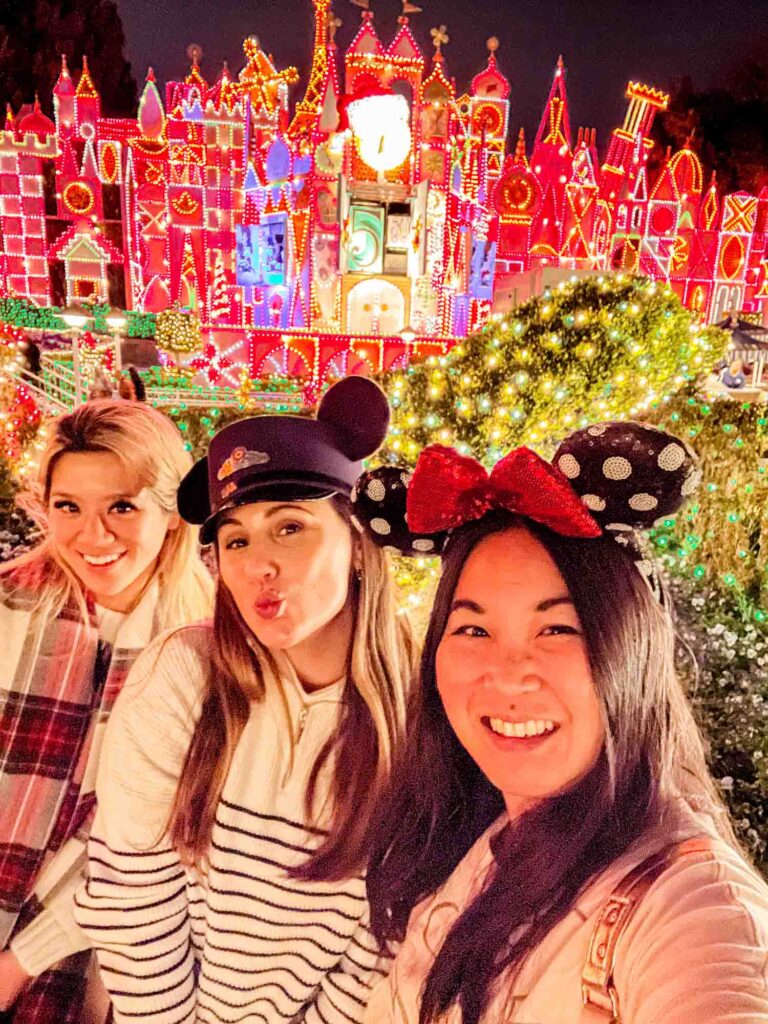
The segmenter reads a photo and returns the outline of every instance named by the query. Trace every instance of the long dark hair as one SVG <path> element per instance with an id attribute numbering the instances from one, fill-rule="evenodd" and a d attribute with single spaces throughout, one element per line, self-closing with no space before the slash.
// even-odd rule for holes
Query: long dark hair
<path id="1" fill-rule="evenodd" d="M 611 538 L 569 539 L 505 513 L 494 513 L 455 532 L 447 552 L 424 647 L 420 686 L 415 690 L 406 759 L 397 766 L 388 796 L 375 818 L 367 880 L 374 932 L 381 943 L 402 939 L 412 908 L 444 883 L 475 841 L 504 809 L 501 795 L 464 751 L 449 724 L 437 691 L 435 661 L 461 572 L 474 547 L 491 533 L 525 527 L 548 551 L 565 581 L 581 621 L 594 682 L 603 709 L 606 737 L 603 750 L 593 768 L 565 792 L 543 801 L 502 830 L 492 842 L 496 866 L 483 889 L 452 927 L 428 975 L 422 997 L 419 1024 L 437 1022 L 453 1005 L 461 1008 L 463 1024 L 478 1024 L 487 1008 L 495 982 L 504 971 L 514 975 L 532 950 L 569 911 L 581 889 L 628 848 L 651 825 L 661 821 L 672 794 L 695 795 L 716 811 L 723 809 L 705 766 L 703 744 L 674 670 L 674 635 L 667 613 L 657 603 L 626 551 Z M 720 825 L 724 836 L 733 840 L 727 824 Z"/>

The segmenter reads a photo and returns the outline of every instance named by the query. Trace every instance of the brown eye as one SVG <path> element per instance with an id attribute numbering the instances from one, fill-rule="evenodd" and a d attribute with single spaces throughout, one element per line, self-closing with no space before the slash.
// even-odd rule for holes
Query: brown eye
<path id="1" fill-rule="evenodd" d="M 465 636 L 479 638 L 488 637 L 488 632 L 482 627 L 475 625 L 464 625 L 453 630 L 451 635 L 456 636 Z"/>
<path id="2" fill-rule="evenodd" d="M 247 542 L 243 537 L 237 536 L 232 536 L 223 543 L 223 547 L 228 551 L 237 550 L 245 547 Z"/>
<path id="3" fill-rule="evenodd" d="M 541 635 L 547 636 L 564 635 L 571 635 L 582 636 L 581 631 L 576 627 L 564 624 L 554 624 L 544 628 L 541 632 Z"/>
<path id="4" fill-rule="evenodd" d="M 297 521 L 289 521 L 282 523 L 278 530 L 278 536 L 291 536 L 300 532 L 304 529 L 303 525 Z"/>

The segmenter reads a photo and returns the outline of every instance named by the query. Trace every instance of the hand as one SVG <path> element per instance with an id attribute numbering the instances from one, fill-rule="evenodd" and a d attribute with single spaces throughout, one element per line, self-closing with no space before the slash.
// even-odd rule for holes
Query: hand
<path id="1" fill-rule="evenodd" d="M 0 1011 L 7 1011 L 13 1006 L 26 984 L 30 980 L 30 976 L 24 971 L 13 953 L 9 949 L 0 953 Z"/>

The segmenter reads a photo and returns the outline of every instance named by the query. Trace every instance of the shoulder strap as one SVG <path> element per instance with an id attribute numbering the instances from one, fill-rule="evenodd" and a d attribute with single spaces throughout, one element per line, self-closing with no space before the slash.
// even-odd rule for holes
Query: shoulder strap
<path id="1" fill-rule="evenodd" d="M 665 870 L 682 857 L 704 860 L 711 856 L 712 844 L 708 838 L 699 837 L 671 845 L 652 855 L 637 865 L 622 878 L 600 911 L 590 942 L 587 960 L 582 975 L 583 1024 L 620 1024 L 620 1012 L 618 996 L 613 979 L 617 946 L 640 903 L 650 888 Z"/>

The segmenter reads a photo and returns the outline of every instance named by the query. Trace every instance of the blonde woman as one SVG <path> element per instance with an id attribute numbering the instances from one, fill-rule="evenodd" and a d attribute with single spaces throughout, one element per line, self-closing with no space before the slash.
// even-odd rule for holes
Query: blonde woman
<path id="1" fill-rule="evenodd" d="M 0 1006 L 16 1024 L 63 1024 L 80 1020 L 89 945 L 72 918 L 72 896 L 86 858 L 83 838 L 92 820 L 96 767 L 104 724 L 133 660 L 159 631 L 209 615 L 213 585 L 199 558 L 193 529 L 176 512 L 176 490 L 192 462 L 173 423 L 154 409 L 141 405 L 100 399 L 53 421 L 35 483 L 22 501 L 41 527 L 43 539 L 35 549 L 0 567 L 0 943 Z"/>
<path id="2" fill-rule="evenodd" d="M 77 897 L 77 918 L 97 948 L 103 978 L 112 997 L 116 1021 L 141 1020 L 153 1024 L 230 1021 L 344 1024 L 361 1020 L 371 984 L 385 971 L 369 932 L 363 875 L 370 808 L 385 784 L 402 742 L 407 685 L 413 668 L 413 646 L 407 622 L 397 615 L 386 555 L 353 523 L 348 497 L 365 458 L 374 452 L 386 434 L 389 410 L 381 390 L 363 378 L 347 378 L 328 390 L 315 419 L 270 415 L 231 424 L 214 438 L 208 455 L 184 481 L 178 498 L 182 516 L 203 526 L 203 541 L 214 544 L 220 577 L 213 623 L 183 628 L 157 642 L 136 664 L 110 723 L 98 784 L 99 809 L 90 844 L 89 881 Z"/>

